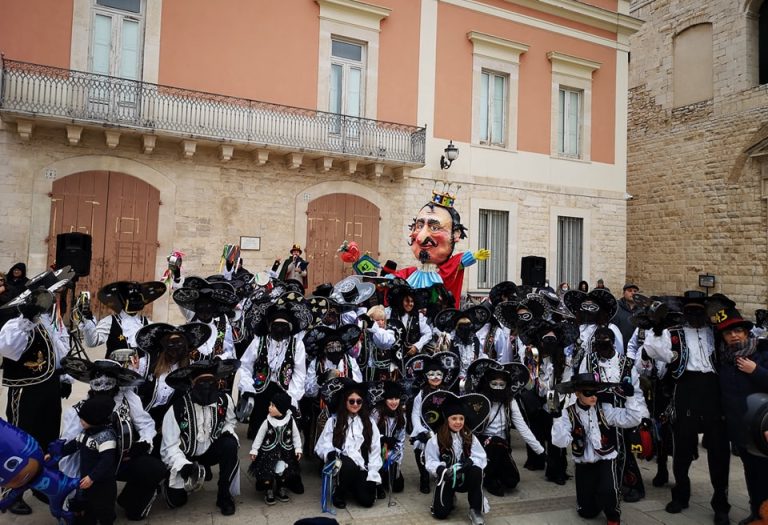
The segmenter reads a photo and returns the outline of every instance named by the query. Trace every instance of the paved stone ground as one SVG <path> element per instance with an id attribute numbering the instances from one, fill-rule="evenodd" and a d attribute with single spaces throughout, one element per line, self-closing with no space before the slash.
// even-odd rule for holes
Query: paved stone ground
<path id="1" fill-rule="evenodd" d="M 168 509 L 160 499 L 156 502 L 146 524 L 178 524 L 279 525 L 291 523 L 300 518 L 320 515 L 320 480 L 317 461 L 303 461 L 305 494 L 292 496 L 292 502 L 266 506 L 262 493 L 257 493 L 243 473 L 249 463 L 250 442 L 246 442 L 244 424 L 237 430 L 241 441 L 242 494 L 236 498 L 238 512 L 232 517 L 223 517 L 215 506 L 217 470 L 214 466 L 214 480 L 205 484 L 203 489 L 191 496 L 189 505 L 181 509 Z M 531 472 L 521 468 L 526 458 L 522 440 L 516 440 L 513 456 L 521 470 L 521 482 L 516 490 L 502 498 L 487 495 L 492 509 L 485 517 L 488 525 L 519 524 L 533 525 L 558 524 L 606 523 L 602 516 L 593 520 L 580 520 L 575 511 L 575 486 L 572 479 L 564 487 L 547 482 L 542 471 Z M 711 492 L 707 471 L 706 451 L 701 450 L 699 459 L 691 468 L 692 496 L 690 507 L 680 514 L 674 515 L 665 512 L 664 507 L 670 498 L 669 486 L 655 489 L 650 482 L 655 473 L 655 463 L 642 462 L 640 466 L 646 485 L 646 499 L 634 504 L 622 503 L 622 522 L 633 525 L 649 525 L 654 524 L 687 525 L 711 523 L 713 515 L 709 503 Z M 379 500 L 371 509 L 363 509 L 350 502 L 347 509 L 339 510 L 336 518 L 341 524 L 360 523 L 367 525 L 428 524 L 437 523 L 428 512 L 432 497 L 418 492 L 418 474 L 409 446 L 404 463 L 405 491 L 393 497 L 392 506 L 387 506 L 387 500 Z M 733 458 L 731 463 L 730 494 L 732 523 L 736 523 L 748 515 L 748 499 L 739 458 Z M 0 523 L 10 525 L 46 524 L 53 522 L 46 507 L 28 494 L 24 499 L 35 509 L 31 516 L 1 515 Z M 458 505 L 450 519 L 441 523 L 468 523 L 466 495 L 459 494 Z M 88 386 L 78 382 L 71 397 L 63 403 L 68 407 L 84 397 Z M 0 406 L 5 407 L 5 388 L 0 394 Z M 130 523 L 121 515 L 118 508 L 118 524 Z M 103 355 L 103 351 L 94 350 L 92 356 Z M 574 468 L 570 462 L 569 473 Z"/>

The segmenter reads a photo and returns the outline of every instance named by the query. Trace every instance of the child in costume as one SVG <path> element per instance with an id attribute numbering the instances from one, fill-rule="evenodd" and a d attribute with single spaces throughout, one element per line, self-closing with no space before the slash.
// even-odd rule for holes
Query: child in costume
<path id="1" fill-rule="evenodd" d="M 552 430 L 552 442 L 555 446 L 564 447 L 571 446 L 575 467 L 575 475 L 578 515 L 586 519 L 595 518 L 602 510 L 606 517 L 608 525 L 617 525 L 620 521 L 620 495 L 618 489 L 620 485 L 616 466 L 618 437 L 617 428 L 629 428 L 639 425 L 642 419 L 648 417 L 648 411 L 640 396 L 628 396 L 624 408 L 618 408 L 607 403 L 598 403 L 597 393 L 616 387 L 618 383 L 603 383 L 592 373 L 574 375 L 572 380 L 558 385 L 557 390 L 561 393 L 576 393 L 576 401 L 565 409 L 563 414 L 554 420 Z"/>
<path id="2" fill-rule="evenodd" d="M 486 504 L 482 488 L 483 472 L 487 463 L 487 456 L 480 442 L 472 433 L 488 418 L 490 407 L 489 400 L 480 394 L 468 394 L 460 397 L 450 392 L 441 390 L 429 394 L 422 403 L 421 414 L 425 423 L 435 430 L 436 434 L 427 441 L 425 452 L 425 467 L 436 480 L 436 486 L 431 510 L 434 517 L 438 519 L 447 519 L 454 507 L 454 497 L 456 492 L 466 492 L 470 508 L 469 517 L 472 525 L 480 525 L 484 524 L 483 513 Z"/>
<path id="3" fill-rule="evenodd" d="M 380 474 L 383 481 L 377 488 L 377 498 L 382 500 L 385 496 L 385 488 L 398 493 L 403 491 L 404 483 L 402 468 L 406 431 L 405 406 L 401 401 L 404 397 L 404 392 L 401 385 L 391 380 L 375 384 L 371 389 L 372 404 L 376 407 L 372 417 L 380 432 L 383 464 Z"/>
<path id="4" fill-rule="evenodd" d="M 298 463 L 302 455 L 302 445 L 300 433 L 291 409 L 291 397 L 282 390 L 275 393 L 269 406 L 267 419 L 261 425 L 253 442 L 250 453 L 252 464 L 248 471 L 255 477 L 257 484 L 263 485 L 266 489 L 265 502 L 269 505 L 274 505 L 276 501 L 289 502 L 290 498 L 287 492 L 286 481 L 289 476 L 299 476 L 300 472 Z"/>

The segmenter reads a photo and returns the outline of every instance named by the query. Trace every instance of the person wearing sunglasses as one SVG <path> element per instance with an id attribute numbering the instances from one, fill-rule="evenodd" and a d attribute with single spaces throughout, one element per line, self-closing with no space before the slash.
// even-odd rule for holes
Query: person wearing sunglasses
<path id="1" fill-rule="evenodd" d="M 618 524 L 620 520 L 620 496 L 618 492 L 619 483 L 616 462 L 618 455 L 618 439 L 617 428 L 632 428 L 648 417 L 647 407 L 640 396 L 628 396 L 623 408 L 598 401 L 598 393 L 617 387 L 616 383 L 601 382 L 594 373 L 582 373 L 574 376 L 571 381 L 560 383 L 555 390 L 562 394 L 575 393 L 575 402 L 568 406 L 559 417 L 554 420 L 552 430 L 552 443 L 560 448 L 570 446 L 575 466 L 575 476 L 577 503 L 577 512 L 581 518 L 591 519 L 604 512 L 608 525 Z"/>
<path id="2" fill-rule="evenodd" d="M 355 382 L 347 378 L 333 378 L 325 389 L 334 392 L 329 398 L 329 409 L 335 413 L 329 418 L 315 447 L 315 452 L 319 458 L 323 458 L 324 464 L 331 467 L 338 477 L 338 483 L 332 495 L 332 502 L 335 508 L 346 509 L 347 499 L 351 495 L 361 507 L 372 507 L 376 499 L 377 485 L 381 483 L 380 470 L 383 464 L 381 456 L 380 433 L 376 425 L 372 420 L 366 401 L 367 391 L 365 384 Z"/>

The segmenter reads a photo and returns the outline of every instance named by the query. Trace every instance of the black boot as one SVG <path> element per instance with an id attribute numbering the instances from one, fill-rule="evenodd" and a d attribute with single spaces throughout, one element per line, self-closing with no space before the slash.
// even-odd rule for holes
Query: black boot
<path id="1" fill-rule="evenodd" d="M 414 450 L 417 466 L 419 471 L 420 477 L 419 489 L 421 493 L 426 494 L 430 494 L 430 477 L 428 472 L 423 462 L 423 450 L 416 449 Z"/>

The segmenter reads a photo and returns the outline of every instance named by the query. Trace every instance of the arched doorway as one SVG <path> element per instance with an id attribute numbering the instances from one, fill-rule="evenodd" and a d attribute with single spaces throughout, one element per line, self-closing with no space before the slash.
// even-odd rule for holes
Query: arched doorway
<path id="1" fill-rule="evenodd" d="M 379 259 L 379 236 L 380 210 L 376 205 L 361 197 L 344 193 L 332 193 L 310 201 L 307 210 L 306 258 L 310 262 L 308 274 L 309 293 L 319 284 L 326 282 L 334 283 L 353 272 L 351 265 L 342 262 L 336 251 L 344 240 L 357 242 L 363 254 L 367 252 L 375 259 Z"/>
<path id="2" fill-rule="evenodd" d="M 90 234 L 93 240 L 90 275 L 80 280 L 78 290 L 88 290 L 95 294 L 103 284 L 119 280 L 131 280 L 144 281 L 156 279 L 155 267 L 160 196 L 159 190 L 137 178 L 123 173 L 107 171 L 87 171 L 73 174 L 55 181 L 52 186 L 48 254 L 48 264 L 54 264 L 56 249 L 56 234 L 72 232 L 78 232 Z M 95 315 L 102 315 L 100 302 L 93 300 L 93 307 Z"/>

